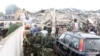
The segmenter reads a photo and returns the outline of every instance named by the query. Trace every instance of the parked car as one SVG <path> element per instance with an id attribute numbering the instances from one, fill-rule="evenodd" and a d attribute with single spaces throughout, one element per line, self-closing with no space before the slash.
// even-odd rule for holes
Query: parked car
<path id="1" fill-rule="evenodd" d="M 70 32 L 66 32 L 64 33 L 59 37 L 57 38 L 54 44 L 55 53 L 59 56 L 100 56 L 100 36 L 95 35 L 87 33 L 77 32 L 76 33 Z"/>

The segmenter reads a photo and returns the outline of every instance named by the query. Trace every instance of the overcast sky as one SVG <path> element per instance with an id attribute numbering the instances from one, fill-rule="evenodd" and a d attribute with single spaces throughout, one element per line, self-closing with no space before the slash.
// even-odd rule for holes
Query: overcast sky
<path id="1" fill-rule="evenodd" d="M 3 11 L 4 12 L 6 7 L 11 4 L 15 4 L 19 7 L 21 8 L 25 8 L 26 10 L 33 11 L 37 11 L 41 9 L 45 9 L 54 8 L 62 8 L 60 9 L 67 8 L 75 8 L 85 10 L 96 10 L 100 9 L 100 1 L 98 0 L 0 0 L 0 12 Z"/>

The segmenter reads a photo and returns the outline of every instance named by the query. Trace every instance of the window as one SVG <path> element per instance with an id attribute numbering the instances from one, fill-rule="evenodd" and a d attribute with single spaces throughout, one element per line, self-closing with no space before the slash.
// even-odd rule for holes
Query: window
<path id="1" fill-rule="evenodd" d="M 68 46 L 78 50 L 79 40 L 79 39 L 74 36 L 68 35 L 67 34 L 64 38 L 64 43 Z"/>
<path id="2" fill-rule="evenodd" d="M 72 37 L 70 35 L 66 35 L 64 38 L 64 44 L 69 45 L 70 41 L 71 43 Z"/>
<path id="3" fill-rule="evenodd" d="M 66 34 L 62 34 L 59 38 L 59 40 L 63 41 L 62 40 L 64 39 L 65 35 Z"/>
<path id="4" fill-rule="evenodd" d="M 63 43 L 66 45 L 63 46 L 64 50 L 66 50 L 66 46 L 69 46 L 69 44 L 71 41 L 72 37 L 70 35 L 66 34 L 64 38 Z"/>
<path id="5" fill-rule="evenodd" d="M 66 34 L 62 34 L 59 38 L 59 40 L 67 46 L 68 46 L 77 50 L 78 50 L 79 43 L 79 39 L 74 36 L 73 36 Z"/>
<path id="6" fill-rule="evenodd" d="M 79 39 L 77 38 L 73 38 L 72 40 L 73 48 L 78 50 L 79 43 Z"/>
<path id="7" fill-rule="evenodd" d="M 100 39 L 86 39 L 85 44 L 85 50 L 88 51 L 100 51 Z"/>

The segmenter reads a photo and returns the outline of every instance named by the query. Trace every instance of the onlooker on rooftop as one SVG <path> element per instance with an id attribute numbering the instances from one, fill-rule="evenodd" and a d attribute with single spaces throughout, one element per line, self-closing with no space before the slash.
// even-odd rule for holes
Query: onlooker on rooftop
<path id="1" fill-rule="evenodd" d="M 74 22 L 72 24 L 73 31 L 79 31 L 79 25 L 76 18 L 75 20 L 74 18 Z"/>

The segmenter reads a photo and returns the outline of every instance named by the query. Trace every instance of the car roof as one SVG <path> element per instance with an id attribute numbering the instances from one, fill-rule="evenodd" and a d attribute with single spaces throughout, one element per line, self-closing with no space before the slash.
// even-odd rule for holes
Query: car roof
<path id="1" fill-rule="evenodd" d="M 64 32 L 65 34 L 69 34 L 78 38 L 84 38 L 82 39 L 91 38 L 100 38 L 100 36 L 93 34 L 81 32 L 71 32 L 67 31 L 69 32 Z"/>

